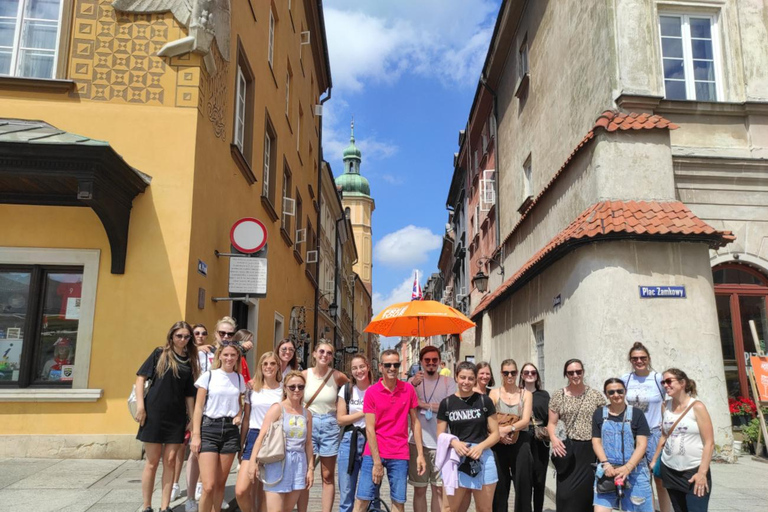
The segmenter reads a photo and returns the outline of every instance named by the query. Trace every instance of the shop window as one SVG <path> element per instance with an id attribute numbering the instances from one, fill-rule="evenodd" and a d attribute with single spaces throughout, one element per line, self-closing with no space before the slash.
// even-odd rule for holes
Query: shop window
<path id="1" fill-rule="evenodd" d="M 30 266 L 0 266 L 0 383 L 21 387 L 38 386 L 55 386 L 72 387 L 76 365 L 75 354 L 80 324 L 83 275 L 83 267 L 45 266 L 34 265 Z"/>

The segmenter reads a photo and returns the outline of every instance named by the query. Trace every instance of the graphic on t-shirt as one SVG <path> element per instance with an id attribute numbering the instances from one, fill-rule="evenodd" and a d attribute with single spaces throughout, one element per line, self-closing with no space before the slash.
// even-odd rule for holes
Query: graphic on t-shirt
<path id="1" fill-rule="evenodd" d="M 479 419 L 483 417 L 483 413 L 481 409 L 464 409 L 462 410 L 447 411 L 448 419 L 452 422 Z"/>
<path id="2" fill-rule="evenodd" d="M 302 416 L 290 416 L 288 420 L 289 428 L 287 434 L 288 437 L 294 439 L 301 439 L 305 436 L 306 430 L 306 419 Z"/>
<path id="3" fill-rule="evenodd" d="M 629 405 L 633 406 L 640 410 L 644 413 L 648 411 L 650 403 L 650 397 L 646 393 L 647 389 L 639 389 L 636 396 L 631 400 Z"/>
<path id="4" fill-rule="evenodd" d="M 685 456 L 685 445 L 682 438 L 687 432 L 689 428 L 688 426 L 678 425 L 673 432 L 672 432 L 664 446 L 664 451 L 668 456 L 672 456 L 675 451 L 681 456 Z M 665 421 L 664 423 L 665 431 L 667 431 L 675 423 L 672 421 Z M 676 449 L 673 447 L 676 442 L 679 445 Z"/>

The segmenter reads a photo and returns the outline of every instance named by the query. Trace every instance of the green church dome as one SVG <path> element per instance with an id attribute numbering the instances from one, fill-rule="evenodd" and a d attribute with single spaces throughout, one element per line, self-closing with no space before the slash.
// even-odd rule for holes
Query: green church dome
<path id="1" fill-rule="evenodd" d="M 351 125 L 350 145 L 344 150 L 343 155 L 344 165 L 345 169 L 343 174 L 336 178 L 335 182 L 338 189 L 345 194 L 356 194 L 370 196 L 370 186 L 368 180 L 360 174 L 359 168 L 362 157 L 361 152 L 355 145 L 354 130 L 354 120 Z"/>

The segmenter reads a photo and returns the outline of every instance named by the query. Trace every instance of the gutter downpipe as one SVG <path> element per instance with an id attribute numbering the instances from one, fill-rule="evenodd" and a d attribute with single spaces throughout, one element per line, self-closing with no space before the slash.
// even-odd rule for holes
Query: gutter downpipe
<path id="1" fill-rule="evenodd" d="M 323 118 L 321 114 L 319 122 L 319 138 L 320 142 L 319 147 L 318 169 L 317 193 L 318 205 L 320 206 L 322 202 L 322 166 L 324 161 L 323 142 Z M 314 329 L 313 338 L 315 345 L 318 340 L 318 320 L 320 293 L 319 283 L 316 282 L 314 304 Z M 319 279 L 319 273 L 321 261 L 321 255 L 320 244 L 316 244 L 318 253 L 318 260 L 316 264 L 316 276 L 315 280 Z M 318 207 L 316 218 L 317 234 L 318 238 L 321 230 L 321 215 L 322 209 Z M 327 101 L 331 99 L 332 91 L 332 86 L 329 86 L 327 96 L 319 100 L 321 106 Z M 303 365 L 307 369 L 309 358 L 309 351 L 305 350 Z"/>

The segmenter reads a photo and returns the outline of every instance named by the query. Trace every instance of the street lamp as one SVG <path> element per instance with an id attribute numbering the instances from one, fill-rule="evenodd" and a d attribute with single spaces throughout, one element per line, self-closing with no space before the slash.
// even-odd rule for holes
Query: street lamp
<path id="1" fill-rule="evenodd" d="M 334 302 L 329 305 L 328 312 L 331 317 L 335 320 L 337 316 L 338 310 L 338 305 Z"/>
<path id="2" fill-rule="evenodd" d="M 481 266 L 488 262 L 495 262 L 499 267 L 499 274 L 503 276 L 504 274 L 504 267 L 498 259 L 494 258 L 482 257 L 477 262 L 479 269 L 476 275 L 472 277 L 472 283 L 479 292 L 484 293 L 486 292 L 488 288 L 489 276 L 483 272 Z"/>

